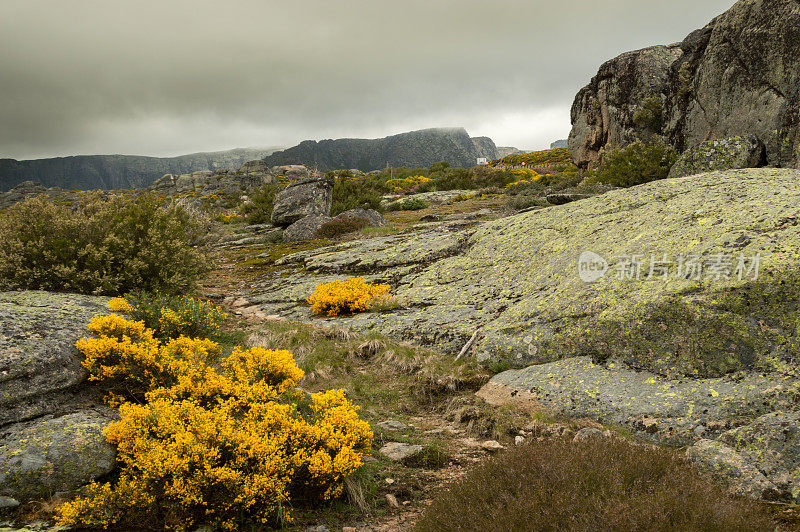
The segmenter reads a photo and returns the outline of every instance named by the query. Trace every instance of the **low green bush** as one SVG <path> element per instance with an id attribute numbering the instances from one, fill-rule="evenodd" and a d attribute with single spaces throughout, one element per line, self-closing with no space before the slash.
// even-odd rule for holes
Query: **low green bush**
<path id="1" fill-rule="evenodd" d="M 57 204 L 43 196 L 28 199 L 7 208 L 0 224 L 0 289 L 35 289 L 102 294 L 118 294 L 138 289 L 170 293 L 191 292 L 195 287 L 198 276 L 208 268 L 206 259 L 199 249 L 193 246 L 203 234 L 202 227 L 191 210 L 175 202 L 160 198 L 151 193 L 144 193 L 136 197 L 110 196 L 98 192 L 87 194 L 70 206 Z"/>
<path id="2" fill-rule="evenodd" d="M 549 440 L 519 447 L 487 460 L 456 481 L 438 495 L 416 523 L 414 530 L 419 532 L 461 530 L 601 530 L 618 531 L 641 530 L 774 531 L 777 525 L 757 502 L 730 495 L 725 488 L 700 475 L 674 451 L 647 446 L 634 445 L 624 440 L 596 438 L 574 443 L 568 440 Z"/>
<path id="3" fill-rule="evenodd" d="M 285 187 L 278 183 L 269 183 L 262 187 L 252 195 L 249 202 L 242 205 L 240 210 L 246 217 L 247 222 L 251 224 L 269 223 L 273 207 L 274 197 Z"/>
<path id="4" fill-rule="evenodd" d="M 390 205 L 389 210 L 394 211 L 401 211 L 420 210 L 428 207 L 428 204 L 423 201 L 419 199 L 413 198 L 408 199 L 400 200 Z"/>
<path id="5" fill-rule="evenodd" d="M 324 223 L 317 232 L 317 238 L 332 238 L 357 231 L 369 225 L 369 220 L 362 218 L 343 217 L 345 218 L 331 220 L 331 221 Z"/>
<path id="6" fill-rule="evenodd" d="M 335 216 L 349 210 L 357 208 L 367 208 L 382 212 L 381 202 L 382 195 L 389 191 L 383 186 L 384 181 L 373 176 L 352 177 L 342 176 L 336 178 L 334 184 L 331 215 Z"/>
<path id="7" fill-rule="evenodd" d="M 615 150 L 605 156 L 600 167 L 594 174 L 594 179 L 598 182 L 620 187 L 628 187 L 652 181 L 666 178 L 672 166 L 676 161 L 678 156 L 674 149 L 660 142 L 645 144 L 641 142 L 636 142 L 624 148 Z"/>

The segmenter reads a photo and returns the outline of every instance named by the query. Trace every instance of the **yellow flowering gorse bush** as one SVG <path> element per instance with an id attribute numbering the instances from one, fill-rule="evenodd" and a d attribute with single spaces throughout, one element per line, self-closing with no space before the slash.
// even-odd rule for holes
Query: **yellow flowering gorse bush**
<path id="1" fill-rule="evenodd" d="M 420 175 L 412 176 L 405 178 L 400 178 L 388 180 L 385 185 L 391 190 L 398 192 L 422 184 L 432 182 L 433 179 Z"/>
<path id="2" fill-rule="evenodd" d="M 330 317 L 348 313 L 354 313 L 369 310 L 373 299 L 388 294 L 392 288 L 386 284 L 371 284 L 359 277 L 352 277 L 342 281 L 332 281 L 328 283 L 316 285 L 314 294 L 307 298 L 313 312 L 317 314 L 323 314 Z"/>
<path id="3" fill-rule="evenodd" d="M 109 308 L 112 312 L 120 312 L 128 314 L 135 319 L 144 321 L 146 326 L 154 330 L 154 336 L 158 338 L 176 338 L 182 335 L 197 337 L 215 336 L 227 317 L 226 313 L 217 305 L 210 301 L 186 296 L 169 296 L 158 293 L 133 293 L 123 298 L 115 298 L 110 301 Z"/>
<path id="4" fill-rule="evenodd" d="M 221 364 L 219 370 L 207 364 L 220 347 L 210 340 L 181 337 L 160 345 L 140 322 L 131 322 L 117 316 L 92 319 L 91 330 L 100 335 L 93 344 L 94 362 L 88 364 L 94 378 L 103 379 L 107 366 L 96 362 L 102 359 L 111 362 L 122 343 L 131 351 L 136 345 L 146 354 L 134 357 L 146 375 L 166 371 L 170 376 L 145 394 L 143 403 L 123 403 L 120 408 L 121 419 L 106 428 L 106 439 L 117 447 L 121 473 L 115 482 L 91 484 L 86 494 L 58 509 L 60 524 L 107 527 L 113 524 L 163 527 L 177 529 L 206 524 L 233 531 L 249 524 L 282 525 L 291 522 L 292 501 L 323 501 L 342 495 L 343 479 L 362 465 L 362 456 L 370 450 L 373 436 L 368 424 L 358 418 L 358 408 L 349 402 L 340 389 L 305 396 L 295 388 L 303 374 L 288 351 L 255 347 L 245 350 L 237 348 Z"/>

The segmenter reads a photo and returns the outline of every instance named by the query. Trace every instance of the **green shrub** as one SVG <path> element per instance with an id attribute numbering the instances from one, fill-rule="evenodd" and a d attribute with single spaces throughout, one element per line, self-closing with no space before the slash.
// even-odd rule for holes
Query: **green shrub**
<path id="1" fill-rule="evenodd" d="M 670 169 L 677 159 L 677 154 L 674 149 L 660 142 L 645 144 L 637 141 L 624 148 L 615 150 L 605 156 L 599 169 L 595 173 L 594 179 L 599 182 L 621 187 L 628 187 L 652 181 L 667 178 Z"/>
<path id="2" fill-rule="evenodd" d="M 246 217 L 248 223 L 253 224 L 269 223 L 273 207 L 274 198 L 284 187 L 278 183 L 270 183 L 265 185 L 252 195 L 249 202 L 243 205 L 240 210 Z"/>
<path id="3" fill-rule="evenodd" d="M 113 304 L 119 304 L 120 300 L 116 299 L 111 301 L 110 310 L 115 311 L 121 311 L 138 321 L 143 321 L 146 327 L 153 330 L 156 338 L 163 339 L 176 338 L 180 336 L 217 338 L 219 330 L 227 315 L 221 308 L 208 300 L 185 296 L 173 296 L 161 293 L 154 293 L 139 291 L 127 293 L 123 301 L 129 305 L 130 310 L 125 311 L 120 308 L 115 308 Z"/>
<path id="4" fill-rule="evenodd" d="M 565 440 L 549 440 L 519 447 L 494 457 L 479 465 L 439 494 L 416 523 L 415 531 L 484 530 L 609 530 L 618 531 L 639 530 L 772 531 L 776 525 L 757 502 L 732 496 L 722 487 L 701 476 L 676 453 L 665 449 L 633 445 L 624 440 L 596 438 L 576 443 Z"/>
<path id="5" fill-rule="evenodd" d="M 661 99 L 657 96 L 650 96 L 644 100 L 632 117 L 634 124 L 639 127 L 648 129 L 654 132 L 660 132 L 662 128 L 663 118 L 663 105 Z"/>
<path id="6" fill-rule="evenodd" d="M 116 196 L 106 198 L 100 192 L 87 194 L 70 207 L 59 205 L 42 196 L 25 200 L 8 208 L 0 226 L 0 289 L 36 289 L 105 294 L 120 294 L 134 289 L 159 290 L 167 293 L 190 292 L 195 288 L 198 275 L 207 270 L 207 261 L 199 250 L 191 245 L 199 240 L 203 230 L 189 209 L 174 202 L 161 199 L 151 193 L 144 193 L 135 198 Z"/>
<path id="7" fill-rule="evenodd" d="M 369 225 L 369 220 L 362 218 L 343 217 L 345 218 L 331 220 L 331 221 L 324 223 L 317 232 L 317 238 L 332 238 L 357 231 Z"/>
<path id="8" fill-rule="evenodd" d="M 343 176 L 336 179 L 334 184 L 331 215 L 335 216 L 349 210 L 357 208 L 367 208 L 382 212 L 381 202 L 382 195 L 387 192 L 383 184 L 385 182 L 372 176 L 364 176 L 356 178 Z"/>
<path id="9" fill-rule="evenodd" d="M 428 207 L 428 204 L 423 201 L 419 199 L 413 198 L 408 199 L 400 200 L 390 205 L 389 209 L 392 211 L 401 211 L 420 210 Z"/>

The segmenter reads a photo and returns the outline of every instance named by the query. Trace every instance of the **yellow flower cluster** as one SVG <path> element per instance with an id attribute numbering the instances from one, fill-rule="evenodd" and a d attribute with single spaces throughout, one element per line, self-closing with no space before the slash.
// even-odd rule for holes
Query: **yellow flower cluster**
<path id="1" fill-rule="evenodd" d="M 86 526 L 135 525 L 141 529 L 153 524 L 174 529 L 187 529 L 206 524 L 226 530 L 237 530 L 250 525 L 282 526 L 290 522 L 292 501 L 302 497 L 303 501 L 326 500 L 341 495 L 344 478 L 363 465 L 362 456 L 369 451 L 374 436 L 367 423 L 358 418 L 358 407 L 349 402 L 341 389 L 306 396 L 294 389 L 303 375 L 289 352 L 255 347 L 245 350 L 236 348 L 218 370 L 204 362 L 217 350 L 214 341 L 181 338 L 161 347 L 161 355 L 182 366 L 173 383 L 149 390 L 143 404 L 127 403 L 120 406 L 121 419 L 106 428 L 106 439 L 117 447 L 121 471 L 115 483 L 92 484 L 85 495 L 58 508 L 59 523 Z M 93 328 L 122 336 L 123 341 L 135 341 L 122 333 L 131 332 L 144 343 L 151 342 L 152 331 L 143 330 L 139 323 L 124 324 L 120 317 L 94 322 Z"/>
<path id="2" fill-rule="evenodd" d="M 541 178 L 540 174 L 534 170 L 529 168 L 518 168 L 516 169 L 511 169 L 509 172 L 511 175 L 519 177 L 530 180 L 537 180 Z"/>
<path id="3" fill-rule="evenodd" d="M 475 197 L 475 193 L 468 193 L 464 194 L 460 194 L 454 197 L 452 201 L 457 202 L 466 201 Z"/>
<path id="4" fill-rule="evenodd" d="M 374 298 L 388 294 L 392 288 L 386 284 L 371 284 L 358 277 L 352 277 L 342 281 L 332 281 L 328 283 L 316 285 L 314 294 L 306 299 L 315 314 L 323 314 L 331 317 L 346 313 L 354 313 L 369 310 L 371 303 Z"/>
<path id="5" fill-rule="evenodd" d="M 131 393 L 140 393 L 158 386 L 173 384 L 192 367 L 209 362 L 221 353 L 218 344 L 208 339 L 180 337 L 162 345 L 153 335 L 154 331 L 146 328 L 143 321 L 129 321 L 115 314 L 100 317 L 96 316 L 90 321 L 89 330 L 99 336 L 98 338 L 84 338 L 77 341 L 76 347 L 85 357 L 83 364 L 90 372 L 90 379 L 119 385 Z"/>
<path id="6" fill-rule="evenodd" d="M 229 224 L 235 222 L 239 220 L 244 217 L 242 215 L 236 212 L 230 211 L 232 212 L 222 213 L 217 217 L 219 221 L 225 224 Z"/>
<path id="7" fill-rule="evenodd" d="M 398 192 L 415 186 L 433 181 L 433 179 L 420 175 L 403 178 L 391 179 L 386 182 L 386 186 L 392 190 Z"/>
<path id="8" fill-rule="evenodd" d="M 556 148 L 545 150 L 522 154 L 512 155 L 490 161 L 490 165 L 495 166 L 502 165 L 515 166 L 519 166 L 523 164 L 530 166 L 534 166 L 556 164 L 568 164 L 572 162 L 571 157 L 567 148 Z"/>
<path id="9" fill-rule="evenodd" d="M 129 313 L 133 311 L 134 309 L 128 302 L 125 298 L 117 297 L 111 299 L 108 304 L 109 308 L 112 312 Z"/>

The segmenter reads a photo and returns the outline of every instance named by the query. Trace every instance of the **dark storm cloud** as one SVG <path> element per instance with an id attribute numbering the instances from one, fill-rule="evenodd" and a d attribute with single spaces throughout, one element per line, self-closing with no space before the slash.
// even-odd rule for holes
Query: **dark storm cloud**
<path id="1" fill-rule="evenodd" d="M 731 6 L 731 0 L 674 0 L 669 3 L 627 0 L 554 2 L 503 0 L 367 0 L 229 1 L 1 0 L 0 11 L 0 156 L 20 158 L 83 153 L 137 153 L 161 155 L 244 146 L 292 145 L 301 139 L 383 135 L 423 127 L 463 125 L 474 135 L 491 135 L 499 144 L 536 148 L 569 132 L 568 108 L 576 91 L 589 80 L 602 62 L 628 49 L 676 41 Z"/>

